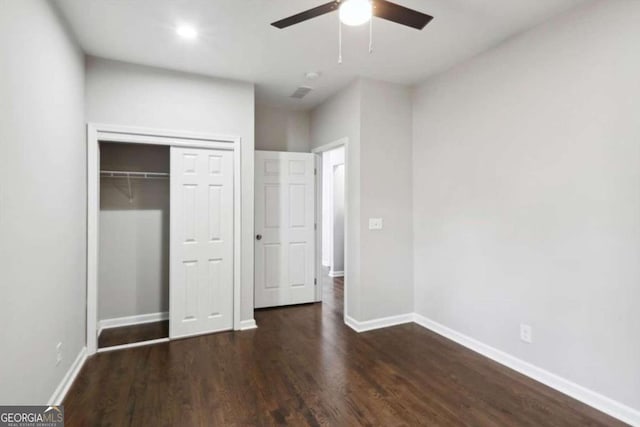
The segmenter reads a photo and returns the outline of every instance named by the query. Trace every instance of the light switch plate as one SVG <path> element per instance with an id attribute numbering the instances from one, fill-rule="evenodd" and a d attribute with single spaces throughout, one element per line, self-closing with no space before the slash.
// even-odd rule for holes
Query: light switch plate
<path id="1" fill-rule="evenodd" d="M 369 230 L 382 230 L 383 228 L 383 219 L 381 218 L 369 218 Z"/>

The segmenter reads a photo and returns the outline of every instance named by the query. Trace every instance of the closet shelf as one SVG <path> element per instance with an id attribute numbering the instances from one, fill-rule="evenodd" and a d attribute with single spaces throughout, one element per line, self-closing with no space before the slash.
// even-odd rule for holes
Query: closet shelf
<path id="1" fill-rule="evenodd" d="M 120 171 L 100 170 L 100 178 L 117 178 L 140 179 L 167 179 L 171 176 L 169 173 L 159 172 L 151 172 L 129 171 Z"/>

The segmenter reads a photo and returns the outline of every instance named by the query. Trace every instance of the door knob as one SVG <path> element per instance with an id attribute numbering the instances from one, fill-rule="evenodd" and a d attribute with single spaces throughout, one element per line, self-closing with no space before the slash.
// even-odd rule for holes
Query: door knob
<path id="1" fill-rule="evenodd" d="M 256 237 L 257 240 L 261 240 L 262 239 L 262 235 L 260 234 L 259 233 Z"/>

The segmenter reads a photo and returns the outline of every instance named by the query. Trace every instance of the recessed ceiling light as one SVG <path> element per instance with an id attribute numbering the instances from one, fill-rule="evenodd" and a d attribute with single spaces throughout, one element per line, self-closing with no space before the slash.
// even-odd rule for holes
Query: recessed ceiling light
<path id="1" fill-rule="evenodd" d="M 321 75 L 321 73 L 319 72 L 312 71 L 310 72 L 305 73 L 305 78 L 308 80 L 314 80 L 318 79 Z"/>
<path id="2" fill-rule="evenodd" d="M 176 27 L 176 33 L 182 38 L 188 40 L 193 40 L 197 39 L 198 35 L 198 34 L 197 30 L 193 26 L 186 24 L 181 24 Z"/>

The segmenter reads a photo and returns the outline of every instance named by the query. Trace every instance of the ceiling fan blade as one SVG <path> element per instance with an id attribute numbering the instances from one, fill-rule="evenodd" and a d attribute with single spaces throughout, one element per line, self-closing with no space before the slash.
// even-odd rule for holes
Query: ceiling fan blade
<path id="1" fill-rule="evenodd" d="M 316 7 L 297 14 L 272 23 L 271 25 L 280 29 L 285 28 L 290 26 L 334 11 L 338 9 L 339 5 L 339 1 L 334 0 L 334 1 Z"/>
<path id="2" fill-rule="evenodd" d="M 431 16 L 385 0 L 373 0 L 373 15 L 377 17 L 420 30 L 421 30 L 434 18 Z"/>

